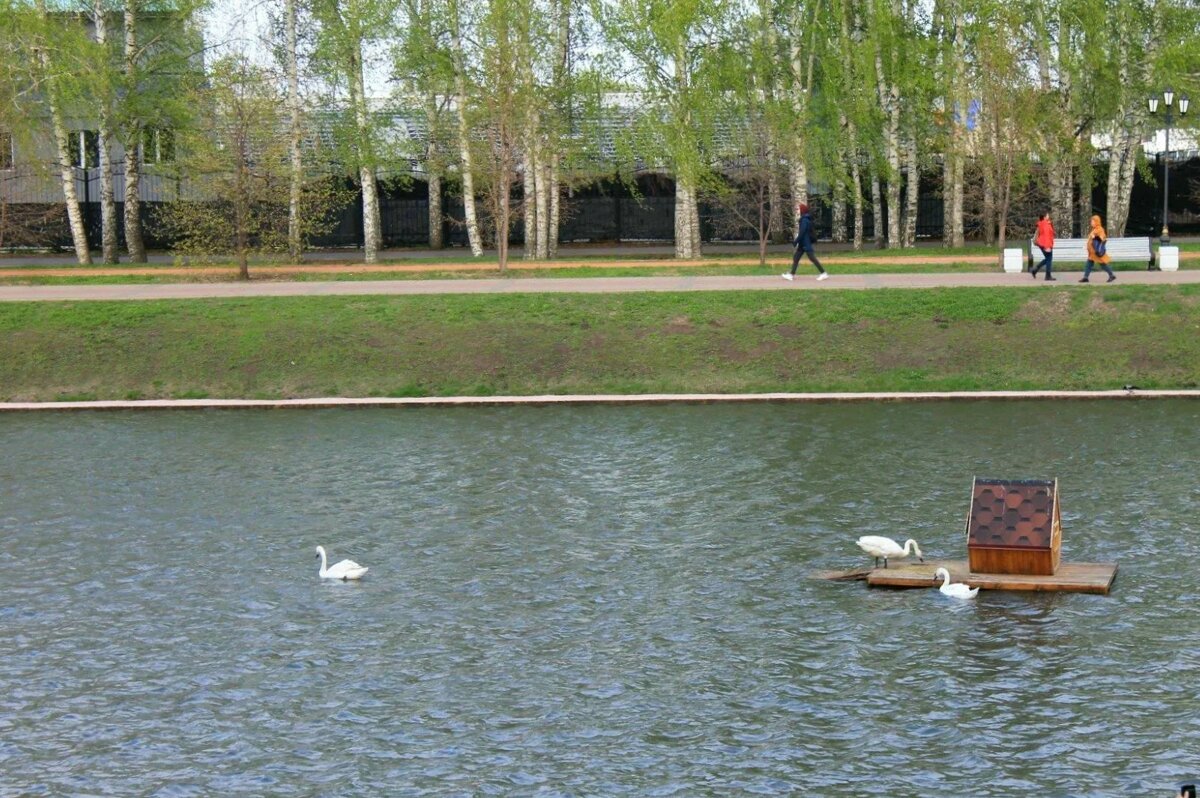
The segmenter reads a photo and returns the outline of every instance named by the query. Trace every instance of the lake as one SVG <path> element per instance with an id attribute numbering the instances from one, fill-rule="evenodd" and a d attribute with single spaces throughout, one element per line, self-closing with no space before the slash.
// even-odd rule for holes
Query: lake
<path id="1" fill-rule="evenodd" d="M 0 795 L 604 795 L 1172 795 L 1178 780 L 1200 777 L 1200 616 L 1198 496 L 1200 404 L 1184 401 L 712 405 L 34 414 L 0 416 L 0 631 Z M 1061 479 L 1064 561 L 1118 562 L 1120 569 L 1111 596 L 983 591 L 974 602 L 955 602 L 934 590 L 892 591 L 812 579 L 812 571 L 868 564 L 853 542 L 862 533 L 916 538 L 929 558 L 965 558 L 963 526 L 974 476 Z M 317 578 L 316 544 L 371 568 L 362 583 L 323 582 Z"/>

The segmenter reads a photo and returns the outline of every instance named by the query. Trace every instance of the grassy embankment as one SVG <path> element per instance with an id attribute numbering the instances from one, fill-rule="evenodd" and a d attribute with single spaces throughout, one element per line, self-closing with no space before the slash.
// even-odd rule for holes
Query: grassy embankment
<path id="1" fill-rule="evenodd" d="M 489 295 L 318 297 L 134 302 L 0 303 L 0 400 L 346 396 L 485 395 L 489 394 L 1040 389 L 1200 386 L 1200 286 L 1121 286 L 1071 290 L 973 289 L 582 295 Z"/>

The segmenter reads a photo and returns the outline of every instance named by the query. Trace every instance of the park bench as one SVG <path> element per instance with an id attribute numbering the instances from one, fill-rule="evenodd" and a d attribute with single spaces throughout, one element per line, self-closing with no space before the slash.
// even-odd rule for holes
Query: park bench
<path id="1" fill-rule="evenodd" d="M 1150 237 L 1111 238 L 1107 239 L 1107 252 L 1112 262 L 1127 262 L 1131 261 L 1146 262 L 1148 271 L 1155 268 L 1155 255 L 1151 248 Z M 1053 251 L 1053 264 L 1056 269 L 1061 262 L 1084 262 L 1088 261 L 1086 237 L 1076 239 L 1056 239 Z M 1042 260 L 1042 251 L 1031 238 L 1029 245 L 1029 255 L 1027 263 L 1027 271 L 1031 271 L 1034 265 Z"/>

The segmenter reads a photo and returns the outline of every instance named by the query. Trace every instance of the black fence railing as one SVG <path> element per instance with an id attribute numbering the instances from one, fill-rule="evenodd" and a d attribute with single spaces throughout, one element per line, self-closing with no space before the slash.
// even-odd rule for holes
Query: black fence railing
<path id="1" fill-rule="evenodd" d="M 675 203 L 668 178 L 653 187 L 659 196 L 583 195 L 562 199 L 558 237 L 561 242 L 606 242 L 673 241 Z M 9 170 L 0 171 L 0 202 L 7 205 L 0 222 L 12 229 L 0 229 L 1 246 L 71 248 L 70 233 L 62 206 L 51 201 L 55 188 L 52 177 L 42 173 L 26 175 Z M 417 183 L 407 196 L 382 196 L 379 203 L 384 247 L 421 247 L 429 242 L 429 202 L 421 193 L 425 185 Z M 1170 206 L 1172 232 L 1179 234 L 1200 231 L 1200 157 L 1172 165 Z M 1133 187 L 1126 235 L 1158 235 L 1162 220 L 1161 167 L 1151 166 L 1148 179 L 1139 171 Z M 179 193 L 173 183 L 152 174 L 144 184 L 141 214 L 145 244 L 150 249 L 168 249 L 173 245 L 158 218 L 163 201 Z M 328 229 L 308 243 L 317 248 L 362 248 L 363 240 L 362 205 L 357 199 L 333 214 Z M 726 209 L 712 203 L 700 204 L 702 240 L 754 241 L 758 235 L 752 227 L 737 223 Z M 917 207 L 916 232 L 917 238 L 940 238 L 943 232 L 944 207 L 935 176 L 923 181 Z M 97 169 L 78 170 L 77 185 L 90 245 L 97 250 L 102 239 Z M 444 203 L 443 240 L 452 246 L 468 244 L 461 199 L 447 197 Z M 832 209 L 824 197 L 814 197 L 811 204 L 819 239 L 834 238 Z M 1100 179 L 1091 195 L 1092 208 L 1103 209 L 1105 181 Z M 863 221 L 864 237 L 871 240 L 876 232 L 874 215 L 868 206 Z M 510 229 L 510 243 L 524 244 L 523 225 L 518 217 Z M 118 238 L 123 240 L 123 203 L 116 203 Z M 967 219 L 967 237 L 979 237 L 978 220 Z M 847 213 L 845 239 L 852 239 L 853 215 Z M 880 224 L 885 226 L 891 210 L 884 205 Z M 492 233 L 485 231 L 485 239 L 490 246 Z M 28 229 L 15 229 L 23 223 Z"/>

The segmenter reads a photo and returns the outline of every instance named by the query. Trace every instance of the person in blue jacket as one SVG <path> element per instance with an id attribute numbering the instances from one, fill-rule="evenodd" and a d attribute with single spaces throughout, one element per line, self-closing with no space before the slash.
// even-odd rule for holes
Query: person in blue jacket
<path id="1" fill-rule="evenodd" d="M 800 203 L 796 208 L 799 214 L 798 233 L 794 242 L 796 248 L 794 253 L 791 271 L 782 275 L 785 280 L 793 281 L 801 257 L 806 254 L 811 262 L 815 265 L 819 273 L 816 280 L 825 280 L 829 276 L 815 255 L 813 244 L 815 237 L 812 221 L 807 204 Z"/>

